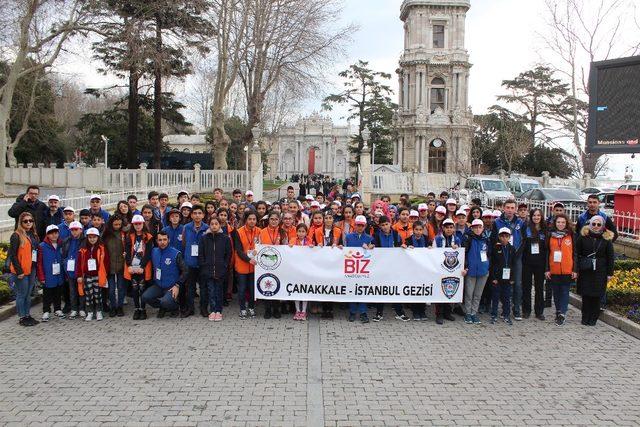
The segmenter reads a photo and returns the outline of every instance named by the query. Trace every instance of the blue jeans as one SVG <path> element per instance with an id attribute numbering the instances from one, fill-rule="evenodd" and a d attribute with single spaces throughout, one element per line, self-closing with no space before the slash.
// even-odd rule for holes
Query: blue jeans
<path id="1" fill-rule="evenodd" d="M 560 314 L 566 315 L 568 308 L 570 286 L 570 282 L 553 281 L 553 277 L 551 285 L 553 292 L 553 297 L 555 304 L 556 310 L 556 314 L 562 313 Z"/>
<path id="2" fill-rule="evenodd" d="M 194 305 L 196 289 L 196 282 L 198 282 L 199 288 L 199 295 L 200 305 L 199 303 L 201 309 L 206 309 L 208 304 L 209 297 L 208 296 L 208 290 L 206 284 L 201 280 L 199 267 L 188 267 L 188 274 L 186 283 L 187 289 L 187 304 L 188 310 L 194 310 Z"/>
<path id="3" fill-rule="evenodd" d="M 358 311 L 361 315 L 367 313 L 367 304 L 365 303 L 360 303 L 350 302 L 349 304 L 349 308 L 350 314 L 356 314 Z"/>
<path id="4" fill-rule="evenodd" d="M 254 285 L 254 273 L 247 274 L 237 274 L 238 282 L 238 296 L 240 309 L 245 311 L 247 303 L 249 308 L 255 308 Z M 246 295 L 247 289 L 249 292 L 249 299 L 247 302 Z"/>
<path id="5" fill-rule="evenodd" d="M 15 283 L 16 303 L 17 314 L 19 318 L 25 317 L 30 315 L 31 301 L 31 295 L 34 285 L 33 275 L 25 275 L 21 280 L 15 274 L 11 274 L 11 280 Z"/>
<path id="6" fill-rule="evenodd" d="M 510 300 L 512 292 L 512 284 L 508 283 L 499 283 L 496 285 L 492 285 L 492 294 L 491 317 L 497 317 L 498 313 L 498 307 L 500 301 L 502 304 L 502 315 L 505 319 L 510 317 Z"/>
<path id="7" fill-rule="evenodd" d="M 142 296 L 142 301 L 147 304 L 155 308 L 159 308 L 163 309 L 167 311 L 174 311 L 178 310 L 179 306 L 178 302 L 174 299 L 171 293 L 171 288 L 167 289 L 164 289 L 154 284 L 147 289 Z"/>
<path id="8" fill-rule="evenodd" d="M 523 293 L 522 282 L 522 259 L 520 255 L 514 260 L 513 267 L 512 278 L 514 281 L 513 292 L 513 312 L 515 317 L 520 317 L 521 315 L 522 297 Z"/>
<path id="9" fill-rule="evenodd" d="M 110 308 L 113 310 L 117 308 L 122 308 L 124 303 L 124 299 L 126 294 L 126 283 L 124 277 L 122 273 L 116 274 L 109 274 L 107 279 L 108 281 L 109 300 Z"/>
<path id="10" fill-rule="evenodd" d="M 224 288 L 226 287 L 227 281 L 226 277 L 221 278 L 209 278 L 206 283 L 208 289 L 209 301 L 208 300 L 210 312 L 218 313 L 222 313 L 223 302 L 224 292 Z"/>

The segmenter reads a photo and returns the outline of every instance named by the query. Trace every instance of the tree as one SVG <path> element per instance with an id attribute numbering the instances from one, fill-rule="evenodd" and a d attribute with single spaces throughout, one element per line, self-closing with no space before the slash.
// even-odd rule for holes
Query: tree
<path id="1" fill-rule="evenodd" d="M 70 0 L 10 0 L 3 2 L 3 23 L 2 50 L 9 53 L 8 71 L 4 82 L 0 87 L 0 194 L 5 194 L 5 174 L 7 151 L 9 140 L 9 123 L 15 89 L 19 78 L 32 73 L 45 71 L 55 62 L 65 43 L 78 31 L 88 31 L 91 27 L 87 21 L 90 1 Z"/>
<path id="2" fill-rule="evenodd" d="M 473 143 L 472 155 L 480 157 L 480 162 L 476 166 L 482 163 L 491 170 L 503 168 L 509 173 L 513 171 L 528 150 L 530 140 L 530 136 L 526 120 L 522 117 L 504 108 L 492 107 L 489 114 L 482 116 L 476 116 L 475 121 L 477 126 Z"/>
<path id="3" fill-rule="evenodd" d="M 389 86 L 380 82 L 391 79 L 391 74 L 375 71 L 367 67 L 369 63 L 361 60 L 338 74 L 343 80 L 344 91 L 335 94 L 331 94 L 324 99 L 323 108 L 330 111 L 334 105 L 346 105 L 349 113 L 346 119 L 353 120 L 358 119 L 358 133 L 351 139 L 350 152 L 354 155 L 355 161 L 350 164 L 356 167 L 360 162 L 360 156 L 363 145 L 362 132 L 367 126 L 372 125 L 371 132 L 372 138 L 371 142 L 384 147 L 387 136 L 391 134 L 391 130 L 393 111 L 398 107 L 391 102 L 390 94 L 393 92 Z"/>
<path id="4" fill-rule="evenodd" d="M 640 28 L 635 7 L 623 0 L 545 0 L 547 29 L 540 37 L 550 55 L 546 55 L 545 59 L 551 62 L 556 70 L 566 76 L 569 82 L 569 94 L 561 103 L 557 118 L 569 134 L 574 150 L 577 155 L 576 161 L 579 172 L 589 173 L 595 178 L 605 167 L 606 157 L 599 153 L 586 153 L 585 147 L 586 131 L 586 113 L 585 107 L 589 91 L 588 82 L 589 64 L 596 60 L 605 60 L 613 57 L 632 56 L 640 52 L 640 37 L 621 37 L 621 34 L 637 34 Z"/>
<path id="5" fill-rule="evenodd" d="M 509 104 L 515 104 L 519 111 L 523 111 L 522 117 L 528 124 L 530 136 L 530 148 L 534 147 L 537 140 L 546 132 L 550 130 L 550 125 L 547 120 L 554 108 L 567 94 L 568 86 L 559 79 L 555 78 L 551 69 L 543 65 L 538 65 L 533 69 L 521 73 L 515 78 L 511 80 L 504 80 L 501 85 L 510 93 L 496 98 Z"/>
<path id="6" fill-rule="evenodd" d="M 551 148 L 539 145 L 526 153 L 517 166 L 517 170 L 530 176 L 541 176 L 544 171 L 548 171 L 551 177 L 568 178 L 572 176 L 574 171 L 574 166 L 566 160 L 572 156 L 564 150 L 557 148 Z"/>
<path id="7" fill-rule="evenodd" d="M 262 123 L 264 106 L 269 93 L 278 85 L 294 92 L 303 93 L 317 87 L 335 57 L 342 52 L 342 45 L 354 30 L 353 26 L 339 27 L 335 28 L 341 9 L 336 0 L 247 0 L 251 17 L 246 35 L 246 43 L 248 49 L 241 63 L 239 74 L 246 98 L 248 124 L 244 139 L 244 145 L 249 145 L 253 138 L 251 129 Z"/>

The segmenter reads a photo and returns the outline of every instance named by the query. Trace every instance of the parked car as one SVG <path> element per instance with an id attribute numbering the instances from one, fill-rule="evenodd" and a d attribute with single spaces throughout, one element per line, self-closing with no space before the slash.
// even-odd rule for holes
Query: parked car
<path id="1" fill-rule="evenodd" d="M 611 193 L 615 192 L 615 188 L 593 187 L 586 187 L 580 191 L 581 195 L 584 200 L 586 200 L 590 194 L 595 194 L 597 195 L 603 193 Z"/>
<path id="2" fill-rule="evenodd" d="M 517 197 L 528 191 L 532 189 L 541 187 L 540 183 L 534 179 L 523 177 L 513 176 L 505 180 L 505 182 L 509 190 Z"/>
<path id="3" fill-rule="evenodd" d="M 631 190 L 636 191 L 640 190 L 640 183 L 636 183 L 626 183 L 622 185 L 617 189 L 619 190 Z"/>
<path id="4" fill-rule="evenodd" d="M 600 202 L 600 208 L 609 216 L 613 215 L 614 209 L 614 201 L 615 191 L 610 191 L 608 192 L 602 192 L 597 194 L 598 198 Z"/>
<path id="5" fill-rule="evenodd" d="M 499 199 L 504 200 L 514 197 L 505 184 L 498 176 L 473 176 L 466 179 L 465 188 L 469 194 L 469 199 L 476 198 L 480 198 L 485 205 L 489 199 Z"/>
<path id="6" fill-rule="evenodd" d="M 539 188 L 532 189 L 522 194 L 520 199 L 529 205 L 529 208 L 541 208 L 546 216 L 550 215 L 552 210 L 553 204 L 560 202 L 564 204 L 566 214 L 575 222 L 580 214 L 586 210 L 587 204 L 581 197 L 578 190 L 567 188 Z"/>

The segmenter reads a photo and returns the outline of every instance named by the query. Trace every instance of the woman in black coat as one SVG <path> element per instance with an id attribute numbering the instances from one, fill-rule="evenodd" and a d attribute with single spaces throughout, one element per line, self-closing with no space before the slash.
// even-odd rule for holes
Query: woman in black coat
<path id="1" fill-rule="evenodd" d="M 599 316 L 601 298 L 606 292 L 607 283 L 613 274 L 614 264 L 613 233 L 604 227 L 605 221 L 601 216 L 595 216 L 590 219 L 589 224 L 584 226 L 576 243 L 579 270 L 577 284 L 577 291 L 582 297 L 582 324 L 586 326 L 595 326 Z"/>

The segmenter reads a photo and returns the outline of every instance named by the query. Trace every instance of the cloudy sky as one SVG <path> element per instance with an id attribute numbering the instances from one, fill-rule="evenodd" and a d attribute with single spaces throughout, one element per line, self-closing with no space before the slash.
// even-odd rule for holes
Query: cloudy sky
<path id="1" fill-rule="evenodd" d="M 546 31 L 544 0 L 471 0 L 472 6 L 467 15 L 466 44 L 473 65 L 470 77 L 469 102 L 475 114 L 482 113 L 495 103 L 497 95 L 502 93 L 501 82 L 533 67 L 538 63 L 552 61 L 539 36 Z M 403 30 L 399 15 L 401 0 L 344 0 L 343 24 L 354 23 L 360 28 L 346 48 L 346 56 L 328 75 L 334 75 L 359 59 L 368 61 L 373 69 L 390 73 L 393 77 L 390 86 L 396 90 L 397 82 L 395 72 L 403 46 Z M 97 76 L 94 70 L 95 65 L 83 59 L 79 61 L 71 60 L 61 68 L 72 69 L 74 73 L 79 73 L 88 85 L 107 84 L 111 79 Z M 629 156 L 612 156 L 611 169 L 608 174 L 612 177 L 621 178 L 625 165 L 632 164 L 640 178 L 640 159 L 631 160 Z M 321 96 L 316 99 L 306 100 L 302 113 L 307 114 L 320 109 Z M 620 36 L 621 43 L 629 43 L 633 38 L 637 39 L 638 30 L 634 31 L 621 31 Z M 344 111 L 338 110 L 329 113 L 336 123 L 343 122 Z M 327 93 L 341 89 L 337 77 L 326 89 Z M 640 0 L 619 0 L 631 5 L 640 4 Z M 588 5 L 596 4 L 598 0 L 585 0 Z"/>

